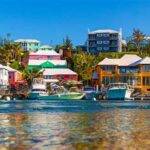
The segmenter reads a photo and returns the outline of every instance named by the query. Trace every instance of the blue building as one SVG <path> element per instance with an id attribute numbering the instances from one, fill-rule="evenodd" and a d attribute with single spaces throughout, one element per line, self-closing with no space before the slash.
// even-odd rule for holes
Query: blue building
<path id="1" fill-rule="evenodd" d="M 108 29 L 106 30 L 98 30 L 90 32 L 88 32 L 87 50 L 89 52 L 95 54 L 102 52 L 121 52 L 122 50 L 122 31 L 117 31 Z"/>

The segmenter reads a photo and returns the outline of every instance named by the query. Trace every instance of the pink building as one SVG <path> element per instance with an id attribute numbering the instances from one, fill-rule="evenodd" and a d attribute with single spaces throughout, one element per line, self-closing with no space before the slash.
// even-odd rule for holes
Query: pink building
<path id="1" fill-rule="evenodd" d="M 45 69 L 43 73 L 44 79 L 47 80 L 53 80 L 57 79 L 61 81 L 62 80 L 63 81 L 72 80 L 76 80 L 77 81 L 78 80 L 78 76 L 77 73 L 76 73 L 73 71 L 67 68 L 54 68 L 52 69 Z"/>
<path id="2" fill-rule="evenodd" d="M 60 54 L 55 51 L 49 47 L 48 46 L 46 47 L 47 46 L 42 46 L 39 50 L 35 52 L 31 52 L 29 55 L 29 59 L 38 60 L 60 60 L 61 59 L 60 56 L 61 58 Z"/>
<path id="3" fill-rule="evenodd" d="M 42 46 L 39 50 L 35 52 L 31 52 L 29 55 L 28 68 L 32 69 L 34 68 L 41 69 L 45 70 L 43 72 L 43 76 L 47 83 L 48 82 L 62 81 L 73 80 L 78 80 L 78 76 L 77 73 L 74 72 L 68 68 L 67 69 L 67 64 L 66 60 L 62 60 L 61 58 L 61 54 L 58 53 L 51 48 L 52 47 L 46 46 Z"/>

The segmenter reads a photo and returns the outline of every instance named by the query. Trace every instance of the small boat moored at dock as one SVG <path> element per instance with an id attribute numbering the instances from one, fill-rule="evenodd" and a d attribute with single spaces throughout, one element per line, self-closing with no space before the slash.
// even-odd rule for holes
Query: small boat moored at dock
<path id="1" fill-rule="evenodd" d="M 126 83 L 111 83 L 108 87 L 108 89 L 106 93 L 106 98 L 109 100 L 129 100 L 131 99 L 132 101 L 131 94 L 132 94 L 134 90 Z"/>
<path id="2" fill-rule="evenodd" d="M 63 86 L 60 86 L 56 84 L 53 83 L 49 86 L 51 87 L 51 91 L 49 93 L 47 90 L 47 86 L 43 79 L 34 79 L 32 86 L 32 88 L 30 92 L 29 93 L 29 99 L 44 100 L 79 100 L 81 99 L 86 95 L 82 92 L 78 91 L 74 91 L 73 88 L 70 88 L 70 90 L 65 89 Z"/>

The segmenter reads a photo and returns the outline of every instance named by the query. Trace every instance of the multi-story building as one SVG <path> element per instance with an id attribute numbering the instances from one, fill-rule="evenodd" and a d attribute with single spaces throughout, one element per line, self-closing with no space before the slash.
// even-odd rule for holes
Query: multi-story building
<path id="1" fill-rule="evenodd" d="M 15 40 L 15 42 L 20 44 L 22 48 L 26 51 L 37 51 L 39 49 L 40 45 L 40 41 L 33 39 L 17 39 L 19 40 Z"/>
<path id="2" fill-rule="evenodd" d="M 99 63 L 94 69 L 93 67 L 92 80 L 93 84 L 102 86 L 103 85 L 107 86 L 109 83 L 113 83 L 118 82 L 127 83 L 134 86 L 134 88 L 139 90 L 143 93 L 150 93 L 150 57 L 143 58 L 143 59 L 136 55 L 125 55 L 119 59 L 112 59 L 106 58 L 100 62 Z"/>
<path id="3" fill-rule="evenodd" d="M 95 54 L 102 52 L 121 52 L 122 50 L 122 31 L 117 31 L 108 29 L 106 30 L 100 30 L 92 31 L 88 33 L 87 50 L 89 52 Z"/>
<path id="4" fill-rule="evenodd" d="M 61 59 L 61 55 L 52 49 L 51 47 L 47 46 L 43 46 L 36 52 L 30 52 L 29 56 L 28 65 L 28 69 L 34 70 L 32 69 L 42 70 L 43 72 L 43 78 L 44 78 L 46 82 L 54 82 L 60 80 L 77 80 L 78 78 L 78 77 L 77 73 L 74 72 L 68 68 L 67 67 L 67 61 Z"/>

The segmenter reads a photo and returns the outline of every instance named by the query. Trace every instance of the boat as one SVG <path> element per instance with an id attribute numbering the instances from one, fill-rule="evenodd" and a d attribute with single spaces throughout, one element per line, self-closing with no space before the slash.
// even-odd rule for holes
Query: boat
<path id="1" fill-rule="evenodd" d="M 31 99 L 38 99 L 39 96 L 48 96 L 47 88 L 46 83 L 47 82 L 43 82 L 45 81 L 41 78 L 34 78 L 32 82 L 31 90 L 29 91 L 28 98 Z"/>
<path id="2" fill-rule="evenodd" d="M 71 87 L 69 91 L 67 90 L 62 86 L 55 85 L 55 89 L 53 86 L 51 86 L 52 90 L 52 92 L 48 95 L 41 96 L 41 95 L 37 98 L 40 100 L 79 100 L 84 99 L 82 98 L 86 95 L 85 94 L 79 91 L 77 91 L 77 89 L 73 87 Z"/>
<path id="3" fill-rule="evenodd" d="M 51 86 L 51 90 L 50 94 L 47 90 L 47 87 L 45 82 L 42 79 L 38 80 L 37 79 L 33 81 L 32 88 L 29 94 L 29 99 L 44 100 L 78 100 L 82 99 L 85 95 L 85 94 L 79 91 L 73 91 L 73 87 L 72 89 L 71 87 L 69 91 L 67 90 L 62 86 L 56 85 L 58 84 L 53 83 L 49 86 Z"/>
<path id="4" fill-rule="evenodd" d="M 109 83 L 108 89 L 106 93 L 106 98 L 109 100 L 132 100 L 131 95 L 132 94 L 134 90 L 126 83 L 111 83 L 110 85 Z"/>

